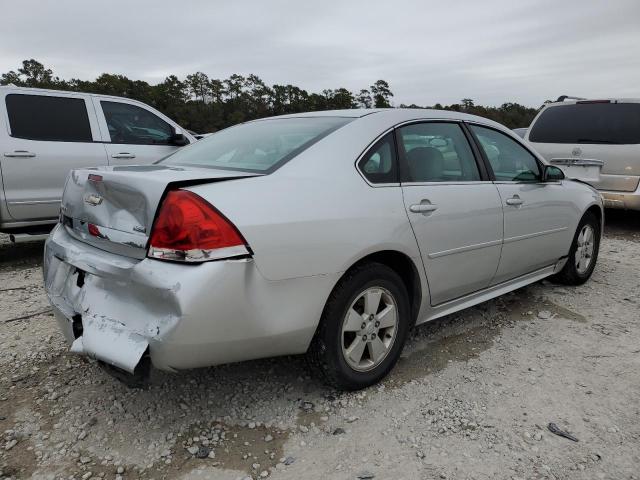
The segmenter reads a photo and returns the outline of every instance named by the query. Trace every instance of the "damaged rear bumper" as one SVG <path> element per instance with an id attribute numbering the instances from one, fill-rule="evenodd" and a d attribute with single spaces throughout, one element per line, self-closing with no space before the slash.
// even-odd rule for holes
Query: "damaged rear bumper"
<path id="1" fill-rule="evenodd" d="M 187 265 L 148 259 L 141 260 L 112 254 L 83 243 L 67 234 L 65 227 L 59 225 L 54 229 L 46 243 L 44 265 L 45 288 L 57 320 L 73 351 L 90 356 L 133 374 L 143 357 L 147 354 L 155 367 L 165 370 L 185 369 L 272 356 L 301 353 L 306 350 L 315 330 L 326 299 L 336 279 L 332 276 L 318 276 L 279 281 L 267 281 L 260 273 L 252 259 L 207 262 L 199 265 Z"/>

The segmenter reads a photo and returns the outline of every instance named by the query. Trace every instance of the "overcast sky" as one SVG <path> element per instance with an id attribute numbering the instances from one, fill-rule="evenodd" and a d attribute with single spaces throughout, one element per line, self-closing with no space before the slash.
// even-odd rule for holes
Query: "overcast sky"
<path id="1" fill-rule="evenodd" d="M 497 105 L 510 100 L 532 106 L 564 94 L 592 97 L 615 96 L 640 97 L 640 0 L 395 0 L 391 1 L 307 0 L 164 1 L 20 0 L 3 2 L 0 36 L 0 73 L 19 68 L 23 59 L 36 58 L 63 78 L 93 79 L 103 72 L 118 73 L 155 83 L 172 73 L 182 77 L 199 70 L 214 78 L 224 78 L 233 73 L 257 73 L 267 84 L 290 83 L 310 91 L 341 87 L 356 91 L 380 79 L 388 80 L 395 95 L 392 103 L 449 104 L 470 97 L 480 104 Z"/>

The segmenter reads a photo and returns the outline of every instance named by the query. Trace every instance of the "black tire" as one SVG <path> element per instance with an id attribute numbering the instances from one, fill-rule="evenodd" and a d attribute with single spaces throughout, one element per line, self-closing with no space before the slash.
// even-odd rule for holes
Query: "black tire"
<path id="1" fill-rule="evenodd" d="M 371 262 L 354 268 L 340 280 L 332 292 L 325 306 L 318 328 L 307 353 L 307 359 L 310 367 L 330 385 L 342 390 L 358 390 L 375 384 L 387 375 L 397 362 L 405 342 L 411 323 L 410 302 L 405 284 L 397 273 L 385 265 Z M 367 371 L 358 371 L 350 367 L 344 357 L 342 349 L 342 324 L 346 314 L 352 303 L 367 289 L 373 287 L 379 287 L 389 291 L 397 307 L 397 317 L 396 336 L 386 356 L 379 365 Z"/>
<path id="2" fill-rule="evenodd" d="M 601 230 L 601 225 L 597 217 L 592 212 L 586 212 L 582 218 L 576 230 L 569 253 L 568 259 L 562 270 L 550 278 L 555 282 L 567 285 L 580 285 L 585 283 L 591 276 L 596 265 L 599 249 Z M 587 270 L 582 273 L 578 271 L 575 260 L 575 257 L 578 246 L 578 238 L 581 231 L 585 225 L 589 225 L 593 228 L 594 234 L 593 254 L 591 257 L 591 262 Z"/>

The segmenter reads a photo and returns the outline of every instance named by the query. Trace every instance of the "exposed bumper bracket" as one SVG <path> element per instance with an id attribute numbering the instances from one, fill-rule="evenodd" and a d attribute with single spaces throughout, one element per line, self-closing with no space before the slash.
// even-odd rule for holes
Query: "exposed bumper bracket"
<path id="1" fill-rule="evenodd" d="M 133 374 L 142 357 L 149 345 L 145 337 L 127 330 L 107 320 L 91 317 L 83 319 L 82 335 L 75 339 L 70 348 L 71 352 L 86 355 Z"/>

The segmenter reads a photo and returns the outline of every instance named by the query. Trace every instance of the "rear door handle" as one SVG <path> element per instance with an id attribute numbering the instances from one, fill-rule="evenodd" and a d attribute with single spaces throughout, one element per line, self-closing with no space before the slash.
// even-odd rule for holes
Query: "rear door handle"
<path id="1" fill-rule="evenodd" d="M 119 152 L 121 153 L 113 154 L 111 157 L 115 159 L 132 159 L 136 157 L 135 154 L 130 153 L 126 152 Z"/>
<path id="2" fill-rule="evenodd" d="M 409 209 L 412 213 L 429 213 L 434 211 L 438 209 L 437 205 L 432 204 L 428 203 L 422 203 L 420 204 L 415 204 L 410 206 Z"/>
<path id="3" fill-rule="evenodd" d="M 10 157 L 29 158 L 37 156 L 35 155 L 37 154 L 28 151 L 22 150 L 15 150 L 17 151 L 9 152 L 5 152 L 4 155 L 6 157 Z"/>
<path id="4" fill-rule="evenodd" d="M 506 200 L 506 204 L 512 206 L 519 206 L 523 204 L 524 203 L 522 199 L 519 196 L 515 195 L 514 196 Z"/>

